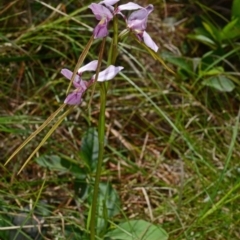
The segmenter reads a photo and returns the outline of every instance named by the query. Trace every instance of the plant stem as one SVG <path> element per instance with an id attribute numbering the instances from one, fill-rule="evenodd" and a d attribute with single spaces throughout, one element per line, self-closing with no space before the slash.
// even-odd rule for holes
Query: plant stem
<path id="1" fill-rule="evenodd" d="M 104 146 L 105 126 L 105 115 L 106 97 L 107 93 L 104 81 L 103 83 L 99 83 L 100 87 L 100 112 L 98 126 L 98 132 L 99 148 L 98 161 L 95 179 L 94 189 L 92 201 L 90 221 L 90 239 L 93 240 L 95 239 L 95 228 L 97 219 L 96 216 L 98 197 L 99 188 L 101 173 L 102 166 L 104 151 Z M 98 60 L 98 64 L 95 79 L 95 83 L 97 80 L 98 76 L 101 66 L 103 54 L 105 46 L 106 38 L 104 38 L 101 45 Z"/>
<path id="2" fill-rule="evenodd" d="M 100 180 L 104 153 L 105 121 L 105 114 L 106 100 L 107 90 L 109 86 L 109 82 L 104 82 L 99 84 L 100 86 L 100 111 L 98 127 L 99 150 L 97 169 L 95 179 L 94 191 L 93 194 L 91 211 L 90 224 L 90 240 L 94 240 L 95 238 L 95 227 L 97 219 L 96 214 L 98 200 L 98 196 Z M 117 19 L 115 16 L 113 20 L 114 30 L 114 34 L 109 53 L 108 58 L 108 65 L 114 64 L 118 53 L 117 49 L 118 39 L 118 24 Z M 99 64 L 101 63 L 102 59 L 103 52 L 105 44 L 105 38 L 104 38 L 99 56 Z M 97 81 L 98 73 L 100 69 L 100 64 L 97 69 L 96 77 L 95 81 Z"/>
<path id="3" fill-rule="evenodd" d="M 106 88 L 104 83 L 100 83 L 100 98 L 101 102 L 100 107 L 100 112 L 98 128 L 99 149 L 98 161 L 96 174 L 95 179 L 94 191 L 93 196 L 91 212 L 90 229 L 90 239 L 93 240 L 95 239 L 95 224 L 97 219 L 96 215 L 98 194 L 99 190 L 99 187 L 101 172 L 102 165 L 104 153 L 104 146 L 105 126 L 105 117 L 106 97 Z"/>

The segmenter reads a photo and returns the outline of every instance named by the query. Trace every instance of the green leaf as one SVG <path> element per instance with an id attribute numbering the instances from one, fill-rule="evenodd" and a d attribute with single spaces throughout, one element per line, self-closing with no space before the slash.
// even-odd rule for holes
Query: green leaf
<path id="1" fill-rule="evenodd" d="M 219 42 L 220 38 L 220 32 L 214 25 L 209 22 L 208 23 L 206 22 L 202 22 L 202 23 L 204 27 L 207 31 L 212 37 L 216 42 Z"/>
<path id="2" fill-rule="evenodd" d="M 98 200 L 98 212 L 97 231 L 98 233 L 103 232 L 105 233 L 107 228 L 108 223 L 108 219 L 109 219 L 118 214 L 119 214 L 120 210 L 120 200 L 119 196 L 117 192 L 112 186 L 111 184 L 107 183 L 100 183 L 99 189 L 100 188 Z"/>
<path id="3" fill-rule="evenodd" d="M 35 159 L 36 162 L 41 166 L 50 170 L 55 171 L 61 171 L 65 172 L 68 170 L 63 166 L 62 166 L 61 162 L 61 158 L 59 156 L 55 155 L 44 155 Z"/>
<path id="4" fill-rule="evenodd" d="M 109 232 L 104 236 L 106 237 L 110 237 L 111 240 L 166 240 L 168 239 L 168 235 L 166 231 L 162 228 L 151 223 L 147 222 L 143 220 L 129 220 L 131 221 L 124 222 L 119 224 L 116 229 L 113 230 Z"/>
<path id="5" fill-rule="evenodd" d="M 202 76 L 207 76 L 218 75 L 222 73 L 224 73 L 224 71 L 223 67 L 217 67 L 213 68 L 207 71 L 201 71 L 198 73 Z"/>
<path id="6" fill-rule="evenodd" d="M 206 36 L 198 34 L 189 34 L 188 37 L 189 38 L 193 40 L 196 40 L 203 43 L 203 44 L 207 45 L 212 48 L 216 47 L 216 45 L 214 41 L 210 38 Z"/>
<path id="7" fill-rule="evenodd" d="M 221 32 L 221 39 L 224 40 L 229 40 L 236 37 L 240 37 L 240 26 L 237 26 L 238 19 L 237 18 L 231 21 L 225 26 Z"/>
<path id="8" fill-rule="evenodd" d="M 59 156 L 55 155 L 44 155 L 35 159 L 36 162 L 41 166 L 47 168 L 52 171 L 58 171 L 66 173 L 70 173 L 77 178 L 81 179 L 84 178 L 85 180 L 86 176 L 84 169 L 79 167 L 77 164 L 71 162 L 61 158 Z"/>
<path id="9" fill-rule="evenodd" d="M 87 166 L 90 171 L 93 172 L 96 170 L 97 163 L 98 159 L 99 147 L 98 134 L 95 128 L 89 128 L 82 138 L 82 143 L 80 153 L 80 155 L 83 160 Z"/>
<path id="10" fill-rule="evenodd" d="M 214 88 L 222 92 L 230 92 L 235 88 L 235 84 L 230 79 L 223 75 L 217 75 L 219 76 L 214 76 L 207 79 L 202 83 L 205 85 Z"/>
<path id="11" fill-rule="evenodd" d="M 88 199 L 89 196 L 92 192 L 92 188 L 90 184 L 86 182 L 86 179 L 78 179 L 80 178 L 76 179 L 75 178 L 74 185 L 75 194 L 84 201 L 87 199 Z"/>
<path id="12" fill-rule="evenodd" d="M 189 76 L 193 76 L 194 75 L 194 71 L 193 60 L 189 58 L 176 56 L 167 52 L 163 52 L 161 55 L 162 58 L 166 61 L 173 64 L 178 67 L 180 71 L 184 70 Z"/>
<path id="13" fill-rule="evenodd" d="M 231 15 L 232 19 L 237 19 L 238 21 L 237 20 L 237 24 L 240 28 L 240 0 L 234 0 L 232 6 L 232 10 Z"/>
<path id="14" fill-rule="evenodd" d="M 65 159 L 61 159 L 61 165 L 66 168 L 69 172 L 70 173 L 74 176 L 79 179 L 86 179 L 86 173 L 85 169 L 80 167 L 79 165 L 69 161 Z"/>

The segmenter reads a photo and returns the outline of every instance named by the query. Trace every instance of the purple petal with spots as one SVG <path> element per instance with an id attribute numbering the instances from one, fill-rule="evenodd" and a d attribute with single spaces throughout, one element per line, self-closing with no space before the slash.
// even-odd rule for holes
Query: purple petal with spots
<path id="1" fill-rule="evenodd" d="M 113 78 L 124 68 L 120 66 L 116 67 L 112 65 L 109 66 L 109 67 L 104 70 L 100 72 L 99 73 L 97 81 L 100 82 L 101 82 L 113 79 Z M 95 79 L 96 74 L 91 78 L 94 79 Z"/>
<path id="2" fill-rule="evenodd" d="M 156 52 L 158 51 L 158 47 L 154 41 L 152 39 L 149 34 L 145 31 L 144 31 L 142 36 L 143 38 L 144 43 L 150 48 L 154 51 Z"/>

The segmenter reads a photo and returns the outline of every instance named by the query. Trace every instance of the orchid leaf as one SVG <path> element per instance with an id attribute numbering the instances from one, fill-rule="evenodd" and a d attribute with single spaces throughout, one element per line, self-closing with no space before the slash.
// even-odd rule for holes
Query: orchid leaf
<path id="1" fill-rule="evenodd" d="M 233 83 L 231 79 L 230 80 L 227 76 L 221 75 L 217 75 L 219 76 L 214 76 L 209 78 L 202 83 L 205 85 L 214 88 L 222 92 L 230 92 L 235 88 L 235 84 Z"/>
<path id="2" fill-rule="evenodd" d="M 94 172 L 96 169 L 98 157 L 99 147 L 98 134 L 95 128 L 89 128 L 84 135 L 82 139 L 82 143 L 80 153 L 80 155 L 82 159 L 86 165 L 90 172 Z"/>
<path id="3" fill-rule="evenodd" d="M 79 179 L 82 178 L 86 178 L 83 168 L 81 168 L 76 164 L 71 162 L 56 155 L 44 155 L 35 159 L 36 162 L 41 166 L 45 168 L 47 168 L 51 171 L 56 171 L 64 173 L 70 173 L 74 176 Z"/>
<path id="4" fill-rule="evenodd" d="M 237 26 L 238 19 L 237 18 L 231 21 L 225 26 L 221 32 L 221 39 L 224 40 L 229 40 L 236 37 L 240 37 L 240 26 Z"/>
<path id="5" fill-rule="evenodd" d="M 168 235 L 166 231 L 162 228 L 161 227 L 148 222 L 143 220 L 133 220 L 125 222 L 119 224 L 115 229 L 111 231 L 106 234 L 106 237 L 110 237 L 111 240 L 150 240 L 148 239 L 155 240 L 166 240 L 168 239 Z"/>
<path id="6" fill-rule="evenodd" d="M 108 225 L 108 219 L 112 219 L 111 218 L 116 215 L 120 212 L 120 199 L 118 194 L 116 190 L 108 183 L 100 183 L 99 187 L 100 189 L 100 193 L 98 199 L 99 204 L 98 207 L 98 213 L 97 228 L 97 233 L 106 232 L 107 227 Z"/>

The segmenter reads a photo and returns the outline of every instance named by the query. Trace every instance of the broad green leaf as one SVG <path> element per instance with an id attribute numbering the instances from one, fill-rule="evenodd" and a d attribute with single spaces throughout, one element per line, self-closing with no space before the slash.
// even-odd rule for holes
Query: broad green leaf
<path id="1" fill-rule="evenodd" d="M 59 156 L 55 155 L 44 155 L 35 159 L 38 164 L 43 167 L 47 168 L 52 171 L 58 171 L 66 173 L 70 173 L 77 178 L 85 178 L 86 176 L 84 170 L 85 169 L 80 168 L 78 165 L 61 158 Z"/>
<path id="2" fill-rule="evenodd" d="M 67 169 L 63 166 L 62 166 L 61 162 L 61 158 L 59 156 L 55 155 L 44 155 L 35 159 L 35 160 L 40 166 L 50 169 L 48 170 L 56 171 L 60 171 L 67 172 Z"/>
<path id="3" fill-rule="evenodd" d="M 96 169 L 98 158 L 99 147 L 98 134 L 95 128 L 89 128 L 82 138 L 82 143 L 80 153 L 80 155 L 90 171 L 91 172 L 95 171 Z"/>
<path id="4" fill-rule="evenodd" d="M 70 173 L 75 177 L 78 179 L 86 179 L 86 173 L 85 169 L 80 167 L 79 165 L 69 161 L 65 159 L 61 159 L 61 165 L 66 168 L 69 172 Z"/>
<path id="5" fill-rule="evenodd" d="M 213 68 L 207 71 L 200 71 L 199 75 L 200 74 L 202 76 L 207 76 L 218 75 L 224 73 L 224 69 L 221 67 L 217 67 Z"/>
<path id="6" fill-rule="evenodd" d="M 76 178 L 74 182 L 74 188 L 76 195 L 84 201 L 87 199 L 88 199 L 90 193 L 91 194 L 92 192 L 92 188 L 90 184 L 86 182 L 86 179 L 82 179 Z"/>
<path id="7" fill-rule="evenodd" d="M 97 231 L 98 233 L 103 232 L 105 233 L 107 228 L 108 223 L 108 219 L 110 219 L 114 216 L 120 213 L 120 200 L 119 196 L 117 192 L 112 186 L 111 184 L 107 183 L 100 183 L 99 189 L 100 188 L 98 200 L 98 212 Z"/>
<path id="8" fill-rule="evenodd" d="M 223 75 L 217 75 L 219 76 L 214 76 L 207 79 L 203 82 L 204 85 L 209 86 L 218 90 L 222 92 L 230 92 L 235 88 L 235 84 L 227 77 Z"/>
<path id="9" fill-rule="evenodd" d="M 166 61 L 173 64 L 181 69 L 185 71 L 191 76 L 195 75 L 194 74 L 193 67 L 193 63 L 192 59 L 184 57 L 174 56 L 174 55 L 167 52 L 163 52 L 161 55 L 162 58 Z"/>
<path id="10" fill-rule="evenodd" d="M 131 221 L 124 222 L 119 224 L 116 229 L 113 230 L 109 232 L 104 237 L 108 237 L 112 240 L 166 240 L 168 239 L 168 235 L 166 231 L 162 228 L 161 227 L 145 221 L 143 220 L 129 220 Z"/>

